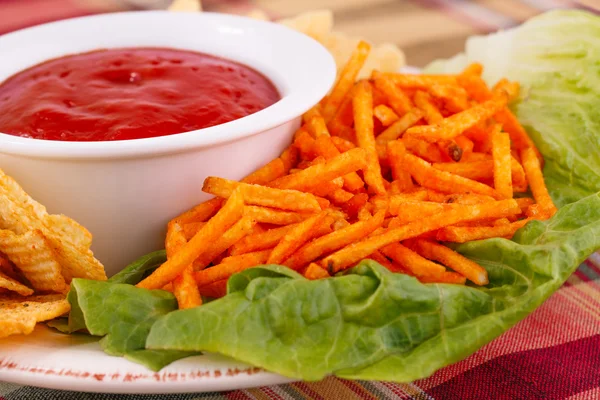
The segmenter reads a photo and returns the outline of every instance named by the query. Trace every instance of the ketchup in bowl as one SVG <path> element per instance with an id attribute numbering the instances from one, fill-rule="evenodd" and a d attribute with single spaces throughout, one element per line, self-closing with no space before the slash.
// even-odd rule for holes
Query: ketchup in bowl
<path id="1" fill-rule="evenodd" d="M 235 120 L 262 110 L 278 101 L 280 96 L 273 84 L 262 74 L 242 64 L 198 52 L 159 48 L 129 48 L 97 51 L 58 58 L 32 67 L 9 78 L 0 85 L 0 132 L 17 136 L 58 141 L 103 141 L 124 140 L 164 136 L 201 129 Z"/>

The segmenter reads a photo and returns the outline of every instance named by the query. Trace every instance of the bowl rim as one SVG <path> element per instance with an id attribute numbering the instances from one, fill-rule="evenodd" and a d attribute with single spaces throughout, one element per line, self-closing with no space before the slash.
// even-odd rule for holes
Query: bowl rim
<path id="1" fill-rule="evenodd" d="M 59 141 L 20 137 L 0 132 L 0 153 L 46 159 L 66 159 L 70 160 L 134 158 L 156 156 L 191 151 L 223 144 L 264 132 L 287 123 L 299 117 L 322 99 L 332 87 L 336 76 L 336 64 L 330 52 L 313 38 L 276 23 L 257 20 L 246 17 L 212 12 L 190 13 L 151 10 L 100 14 L 56 21 L 8 33 L 0 37 L 0 54 L 4 44 L 19 41 L 21 36 L 42 35 L 52 30 L 84 29 L 91 23 L 105 23 L 122 19 L 144 24 L 159 18 L 170 19 L 183 23 L 193 22 L 201 25 L 202 21 L 237 29 L 246 35 L 249 31 L 263 33 L 269 40 L 256 42 L 256 46 L 273 46 L 277 43 L 288 42 L 285 48 L 295 52 L 301 51 L 302 60 L 310 60 L 312 66 L 303 72 L 309 79 L 302 82 L 294 82 L 294 72 L 280 70 L 277 77 L 289 92 L 284 94 L 272 75 L 262 72 L 280 91 L 281 99 L 272 105 L 251 115 L 219 125 L 192 131 L 165 136 L 128 140 L 87 142 Z M 252 64 L 234 57 L 223 57 L 256 69 Z M 171 46 L 156 46 L 203 52 L 203 50 L 180 47 L 175 43 Z M 66 50 L 61 56 L 77 53 Z M 135 47 L 127 44 L 120 47 Z M 107 48 L 99 44 L 98 48 Z M 277 54 L 279 58 L 286 54 Z"/>

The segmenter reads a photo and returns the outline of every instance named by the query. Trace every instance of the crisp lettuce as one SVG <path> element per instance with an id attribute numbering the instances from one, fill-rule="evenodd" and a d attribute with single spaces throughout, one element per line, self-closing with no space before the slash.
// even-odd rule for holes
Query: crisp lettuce
<path id="1" fill-rule="evenodd" d="M 71 305 L 68 324 L 58 324 L 54 327 L 64 332 L 77 332 L 85 329 L 92 335 L 102 337 L 99 343 L 107 354 L 121 356 L 144 365 L 153 370 L 158 370 L 176 360 L 200 353 L 196 352 L 161 350 L 145 350 L 145 341 L 151 327 L 157 319 L 177 309 L 177 301 L 171 293 L 160 290 L 149 291 L 132 286 L 166 260 L 165 251 L 159 251 L 143 257 L 131 264 L 120 273 L 105 282 L 82 279 L 74 279 L 71 283 L 71 289 L 67 297 Z"/>
<path id="2" fill-rule="evenodd" d="M 95 335 L 105 335 L 106 350 L 113 354 L 123 354 L 133 361 L 144 362 L 156 369 L 181 355 L 197 351 L 213 351 L 290 377 L 313 380 L 332 374 L 346 378 L 400 381 L 404 382 L 426 377 L 441 367 L 463 359 L 528 315 L 559 287 L 584 259 L 600 247 L 600 113 L 600 73 L 600 18 L 578 11 L 558 11 L 542 15 L 515 29 L 489 36 L 470 39 L 465 53 L 452 60 L 434 63 L 428 70 L 438 72 L 456 72 L 473 60 L 485 65 L 485 77 L 491 84 L 503 76 L 521 82 L 524 96 L 515 106 L 515 112 L 531 134 L 546 160 L 544 173 L 552 196 L 561 209 L 550 221 L 533 221 L 518 232 L 512 240 L 496 239 L 473 242 L 458 246 L 457 250 L 484 266 L 489 274 L 490 284 L 483 288 L 443 284 L 423 284 L 405 275 L 391 273 L 373 261 L 365 260 L 345 275 L 311 282 L 287 268 L 266 266 L 246 270 L 229 278 L 227 296 L 194 309 L 175 311 L 174 299 L 167 292 L 146 290 L 115 282 L 99 283 L 77 280 L 70 296 L 72 328 L 86 328 Z M 115 280 L 133 284 L 147 273 L 155 258 L 151 255 Z"/>

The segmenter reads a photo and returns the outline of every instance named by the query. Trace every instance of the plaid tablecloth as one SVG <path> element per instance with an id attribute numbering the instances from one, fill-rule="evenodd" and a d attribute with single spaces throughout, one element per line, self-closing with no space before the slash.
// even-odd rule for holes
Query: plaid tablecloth
<path id="1" fill-rule="evenodd" d="M 0 383 L 0 400 L 35 399 L 58 400 L 96 400 L 115 399 L 119 400 L 258 399 L 394 399 L 536 399 L 600 399 L 600 253 L 596 253 L 580 267 L 564 286 L 531 315 L 512 329 L 464 361 L 441 370 L 429 378 L 409 384 L 396 384 L 384 382 L 352 381 L 330 378 L 314 383 L 297 383 L 229 392 L 181 395 L 117 395 L 64 392 Z M 204 0 L 204 8 L 213 11 L 243 13 L 258 7 L 274 17 L 284 17 L 315 8 L 330 8 L 335 11 L 336 29 L 371 39 L 375 42 L 396 41 L 405 51 L 410 65 L 421 66 L 439 57 L 447 57 L 463 49 L 465 38 L 471 34 L 487 32 L 516 25 L 540 12 L 556 7 L 579 7 L 595 11 L 600 8 L 600 1 L 544 0 L 412 0 Z M 139 7 L 142 1 L 110 0 L 0 0 L 0 34 L 16 29 L 52 20 L 108 11 L 122 10 Z M 156 5 L 161 1 L 147 0 Z"/>

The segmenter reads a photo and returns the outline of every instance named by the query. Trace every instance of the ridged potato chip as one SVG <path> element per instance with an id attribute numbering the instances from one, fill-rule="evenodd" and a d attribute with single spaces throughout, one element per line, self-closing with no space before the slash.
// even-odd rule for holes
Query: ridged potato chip
<path id="1" fill-rule="evenodd" d="M 0 338 L 18 334 L 30 334 L 35 327 L 36 323 L 56 318 L 66 313 L 70 310 L 70 305 L 63 295 L 58 294 L 52 295 L 41 295 L 28 297 L 24 297 L 13 295 L 2 294 L 0 297 Z"/>
<path id="2" fill-rule="evenodd" d="M 0 288 L 17 293 L 23 296 L 31 296 L 34 292 L 32 289 L 24 285 L 18 281 L 0 272 Z"/>
<path id="3" fill-rule="evenodd" d="M 19 185 L 16 181 L 0 170 L 0 229 L 10 231 L 18 235 L 23 235 L 31 231 L 37 230 L 42 234 L 33 234 L 32 239 L 40 240 L 43 235 L 48 248 L 55 254 L 51 257 L 47 252 L 45 260 L 53 259 L 60 265 L 62 275 L 68 284 L 75 277 L 100 280 L 105 280 L 106 276 L 103 265 L 94 258 L 93 254 L 89 248 L 91 244 L 91 234 L 79 224 L 64 215 L 49 215 L 44 206 L 32 199 Z M 8 253 L 9 258 L 18 266 L 22 267 Z M 25 265 L 32 266 L 28 261 Z M 24 246 L 24 241 L 19 243 Z"/>
<path id="4" fill-rule="evenodd" d="M 67 285 L 61 271 L 61 267 L 49 241 L 40 230 L 33 230 L 21 235 L 16 234 L 9 230 L 0 230 L 0 251 L 6 255 L 29 282 L 35 290 L 41 291 L 61 293 L 67 291 Z"/>

